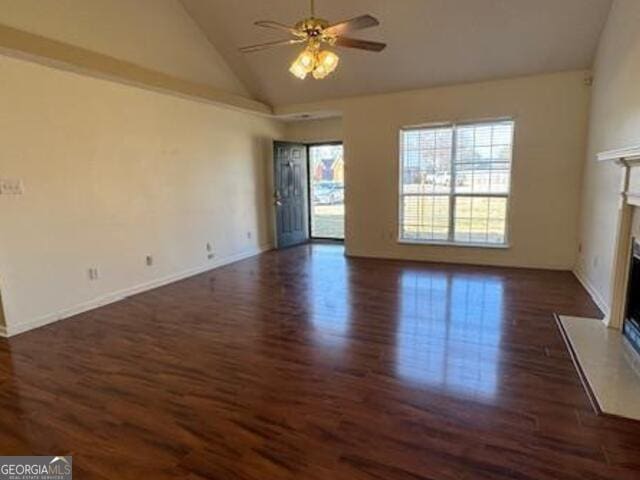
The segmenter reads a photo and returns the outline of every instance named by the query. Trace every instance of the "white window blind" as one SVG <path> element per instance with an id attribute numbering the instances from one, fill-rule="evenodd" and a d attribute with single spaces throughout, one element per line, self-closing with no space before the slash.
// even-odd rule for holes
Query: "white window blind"
<path id="1" fill-rule="evenodd" d="M 401 131 L 400 212 L 400 240 L 418 242 L 435 242 L 490 245 L 505 245 L 507 241 L 507 216 L 510 188 L 514 124 L 511 120 L 405 129 Z"/>

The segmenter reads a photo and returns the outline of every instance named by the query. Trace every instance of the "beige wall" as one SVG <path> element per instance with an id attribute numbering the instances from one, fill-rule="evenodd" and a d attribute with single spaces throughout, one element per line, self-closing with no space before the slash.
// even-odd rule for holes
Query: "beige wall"
<path id="1" fill-rule="evenodd" d="M 577 243 L 577 229 L 581 172 L 585 150 L 588 109 L 590 90 L 584 84 L 586 73 L 580 71 L 383 95 L 353 98 L 346 100 L 280 108 L 278 113 L 291 114 L 297 111 L 338 110 L 342 111 L 346 164 L 346 244 L 349 255 L 415 259 L 420 260 L 567 269 L 573 268 Z M 506 117 L 514 117 L 516 129 L 510 223 L 511 248 L 504 250 L 398 244 L 398 134 L 402 126 L 429 123 Z"/>
<path id="2" fill-rule="evenodd" d="M 599 152 L 640 144 L 640 27 L 640 3 L 636 0 L 616 0 L 600 42 L 594 69 L 594 79 L 588 147 L 584 176 L 580 238 L 583 250 L 578 256 L 576 269 L 591 289 L 606 305 L 610 305 L 611 279 L 614 255 L 614 240 L 618 210 L 617 203 L 619 196 L 621 175 L 620 168 L 609 162 L 596 162 L 596 156 Z"/>
<path id="3" fill-rule="evenodd" d="M 248 96 L 247 91 L 206 37 L 187 13 L 179 0 L 0 0 L 0 23 L 15 28 L 107 55 L 184 79 L 205 84 L 224 91 Z"/>
<path id="4" fill-rule="evenodd" d="M 286 139 L 293 142 L 312 143 L 339 141 L 343 140 L 343 131 L 342 118 L 338 117 L 313 120 L 304 120 L 286 123 Z"/>
<path id="5" fill-rule="evenodd" d="M 0 160 L 0 177 L 23 179 L 26 193 L 20 196 L 0 195 L 0 217 L 3 223 L 0 239 L 0 274 L 6 319 L 12 333 L 103 302 L 113 300 L 121 294 L 252 253 L 270 244 L 272 233 L 269 204 L 269 188 L 271 139 L 284 137 L 281 123 L 269 119 L 59 70 L 7 57 L 0 57 L 0 142 L 3 150 Z M 97 281 L 88 281 L 89 267 L 99 267 L 101 278 Z M 216 259 L 207 260 L 206 242 L 213 243 Z M 145 255 L 154 255 L 154 267 L 145 266 Z"/>

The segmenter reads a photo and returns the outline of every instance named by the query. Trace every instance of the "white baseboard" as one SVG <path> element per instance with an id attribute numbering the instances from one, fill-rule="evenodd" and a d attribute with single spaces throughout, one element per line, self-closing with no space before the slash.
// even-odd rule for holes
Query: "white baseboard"
<path id="1" fill-rule="evenodd" d="M 124 299 L 131 296 L 182 280 L 186 278 L 252 257 L 273 249 L 273 245 L 265 245 L 252 250 L 238 253 L 195 268 L 190 269 L 171 275 L 133 286 L 123 290 L 115 291 L 69 308 L 22 323 L 5 327 L 0 325 L 0 337 L 10 337 L 95 309 Z"/>
<path id="2" fill-rule="evenodd" d="M 565 264 L 543 264 L 537 263 L 533 264 L 517 262 L 513 262 L 509 260 L 497 262 L 495 258 L 488 260 L 478 257 L 470 258 L 463 258 L 436 256 L 413 255 L 393 252 L 360 251 L 355 251 L 347 246 L 345 252 L 346 256 L 352 258 L 369 258 L 374 259 L 418 262 L 425 263 L 478 266 L 525 269 L 545 270 L 556 271 L 570 271 L 573 266 Z M 462 247 L 453 245 L 446 247 L 417 244 L 403 244 L 406 246 L 414 246 L 418 252 L 423 247 L 427 249 L 432 248 L 448 248 L 457 249 Z M 487 247 L 488 250 L 507 251 L 501 247 Z M 482 246 L 477 248 L 481 250 Z"/>
<path id="3" fill-rule="evenodd" d="M 574 275 L 589 294 L 593 300 L 600 309 L 604 314 L 607 319 L 610 315 L 610 308 L 609 306 L 600 293 L 595 287 L 589 280 L 585 273 L 577 266 L 573 271 Z"/>

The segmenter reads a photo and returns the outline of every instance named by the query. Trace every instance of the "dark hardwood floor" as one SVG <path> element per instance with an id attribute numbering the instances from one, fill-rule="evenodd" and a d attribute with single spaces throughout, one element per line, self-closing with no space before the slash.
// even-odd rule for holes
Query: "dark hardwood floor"
<path id="1" fill-rule="evenodd" d="M 75 479 L 298 479 L 469 480 L 528 479 L 533 480 L 640 479 L 640 423 L 594 415 L 551 314 L 600 315 L 597 309 L 571 273 L 429 264 L 343 258 L 341 246 L 315 245 L 268 253 L 0 342 L 0 453 L 6 455 L 35 454 L 73 454 Z"/>

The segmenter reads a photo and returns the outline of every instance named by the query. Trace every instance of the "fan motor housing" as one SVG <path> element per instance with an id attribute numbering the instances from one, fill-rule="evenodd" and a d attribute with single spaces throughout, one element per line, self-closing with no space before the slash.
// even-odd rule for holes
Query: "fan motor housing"
<path id="1" fill-rule="evenodd" d="M 295 29 L 305 33 L 309 38 L 314 38 L 322 36 L 323 31 L 330 25 L 328 21 L 323 19 L 315 18 L 311 17 L 311 18 L 306 19 L 299 22 L 295 25 Z"/>

